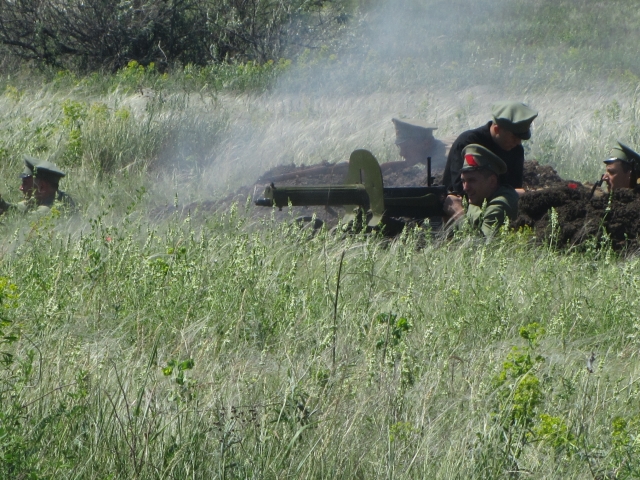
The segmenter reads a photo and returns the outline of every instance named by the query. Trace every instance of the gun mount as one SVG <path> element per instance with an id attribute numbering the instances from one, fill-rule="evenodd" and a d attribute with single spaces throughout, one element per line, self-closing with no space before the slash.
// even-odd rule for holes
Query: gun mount
<path id="1" fill-rule="evenodd" d="M 604 182 L 605 175 L 602 175 L 599 180 L 595 182 L 590 192 L 590 194 L 589 199 L 593 198 L 597 189 L 601 187 Z"/>
<path id="2" fill-rule="evenodd" d="M 255 205 L 268 207 L 305 206 L 344 206 L 347 211 L 343 221 L 347 223 L 354 220 L 360 213 L 365 213 L 368 227 L 374 228 L 391 223 L 398 218 L 408 218 L 414 220 L 421 220 L 433 217 L 443 217 L 443 203 L 447 193 L 445 186 L 432 186 L 430 158 L 428 160 L 428 187 L 384 187 L 380 165 L 372 153 L 366 150 L 355 150 L 350 157 L 344 185 L 292 186 L 277 187 L 272 183 L 266 187 L 261 197 L 255 201 Z"/>

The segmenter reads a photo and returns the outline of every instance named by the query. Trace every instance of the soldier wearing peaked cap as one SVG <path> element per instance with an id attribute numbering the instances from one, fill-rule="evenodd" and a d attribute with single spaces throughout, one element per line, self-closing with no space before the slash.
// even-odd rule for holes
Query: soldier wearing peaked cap
<path id="1" fill-rule="evenodd" d="M 66 175 L 54 164 L 47 161 L 42 161 L 26 155 L 23 157 L 25 168 L 19 176 L 22 180 L 20 189 L 25 199 L 15 204 L 9 203 L 0 198 L 0 215 L 8 210 L 15 210 L 24 213 L 31 211 L 42 213 L 49 212 L 54 203 L 67 210 L 75 210 L 75 204 L 69 195 L 59 189 L 59 181 Z"/>
<path id="2" fill-rule="evenodd" d="M 32 203 L 32 196 L 34 191 L 33 176 L 34 165 L 40 161 L 32 156 L 24 155 L 23 159 L 24 165 L 24 169 L 19 175 L 21 182 L 19 189 L 22 192 L 24 199 L 16 204 L 11 204 L 0 198 L 0 214 L 11 209 L 16 209 L 20 211 L 27 211 Z"/>
<path id="3" fill-rule="evenodd" d="M 492 108 L 492 120 L 485 125 L 475 129 L 463 132 L 454 142 L 448 155 L 443 178 L 443 183 L 453 192 L 459 194 L 464 193 L 460 174 L 464 161 L 462 153 L 465 147 L 471 144 L 478 144 L 489 150 L 503 160 L 506 165 L 506 172 L 502 174 L 500 180 L 502 184 L 508 185 L 521 190 L 523 182 L 524 160 L 524 151 L 521 141 L 531 139 L 531 124 L 537 116 L 538 112 L 519 102 L 503 101 L 494 104 Z"/>
<path id="4" fill-rule="evenodd" d="M 23 195 L 26 202 L 32 197 L 34 188 L 33 181 L 33 173 L 34 167 L 38 162 L 39 160 L 33 157 L 24 154 L 23 160 L 25 165 L 23 171 L 19 176 L 21 179 L 21 184 L 19 188 Z"/>
<path id="5" fill-rule="evenodd" d="M 427 157 L 432 157 L 432 166 L 443 168 L 445 161 L 445 148 L 443 144 L 434 138 L 433 133 L 437 128 L 430 125 L 420 120 L 413 120 L 392 118 L 395 129 L 396 137 L 395 143 L 400 150 L 400 155 L 405 161 L 413 165 L 420 163 L 427 164 Z"/>
<path id="6" fill-rule="evenodd" d="M 42 161 L 34 165 L 34 198 L 35 198 L 38 212 L 48 212 L 55 203 L 58 203 L 65 208 L 70 209 L 75 209 L 75 204 L 69 195 L 59 189 L 59 181 L 67 175 L 59 169 L 55 164 L 47 161 Z"/>
<path id="7" fill-rule="evenodd" d="M 618 141 L 618 145 L 611 150 L 610 157 L 604 161 L 606 168 L 606 172 L 601 178 L 607 185 L 609 191 L 622 188 L 635 188 L 637 184 L 640 167 L 640 154 L 639 154 L 626 145 Z"/>
<path id="8" fill-rule="evenodd" d="M 467 196 L 469 203 L 466 215 L 466 219 L 474 229 L 479 230 L 486 237 L 492 237 L 498 228 L 509 221 L 515 219 L 518 213 L 518 194 L 513 187 L 500 183 L 500 177 L 506 173 L 508 167 L 503 160 L 488 149 L 478 144 L 470 144 L 462 150 L 463 162 L 461 173 L 461 179 L 464 192 Z M 445 203 L 445 209 L 453 219 L 460 219 L 464 213 L 461 200 L 459 196 L 449 195 Z"/>

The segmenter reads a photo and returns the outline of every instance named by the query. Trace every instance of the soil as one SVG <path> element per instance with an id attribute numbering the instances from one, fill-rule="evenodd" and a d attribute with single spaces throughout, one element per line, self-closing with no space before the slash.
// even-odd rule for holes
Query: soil
<path id="1" fill-rule="evenodd" d="M 590 188 L 574 183 L 572 188 L 566 184 L 526 193 L 521 197 L 519 205 L 519 217 L 510 225 L 515 228 L 528 226 L 534 229 L 537 239 L 544 242 L 553 241 L 561 248 L 585 247 L 587 241 L 591 240 L 590 245 L 595 245 L 606 240 L 606 232 L 610 240 L 612 248 L 617 251 L 636 252 L 640 246 L 639 240 L 640 230 L 640 189 L 626 189 L 615 191 L 611 196 L 598 192 L 592 197 Z M 556 209 L 558 228 L 554 236 L 551 208 Z"/>
<path id="2" fill-rule="evenodd" d="M 599 189 L 593 189 L 593 185 L 562 179 L 552 167 L 540 165 L 534 161 L 525 163 L 524 181 L 527 192 L 521 196 L 519 203 L 519 217 L 510 224 L 514 228 L 529 227 L 533 229 L 537 240 L 546 243 L 551 241 L 560 248 L 584 248 L 610 242 L 612 248 L 617 251 L 636 252 L 640 247 L 640 188 L 619 190 L 610 195 Z M 557 215 L 557 220 L 553 220 L 551 213 L 552 207 Z"/>
<path id="3" fill-rule="evenodd" d="M 524 165 L 523 184 L 525 190 L 532 190 L 564 184 L 566 184 L 568 181 L 561 178 L 553 168 L 549 165 L 540 165 L 535 159 L 530 161 L 526 161 Z"/>
<path id="4" fill-rule="evenodd" d="M 514 228 L 530 227 L 534 232 L 536 240 L 543 243 L 551 241 L 560 248 L 584 248 L 588 245 L 597 245 L 606 240 L 605 232 L 610 239 L 611 246 L 618 251 L 637 251 L 640 247 L 640 187 L 635 190 L 618 190 L 611 196 L 599 190 L 592 196 L 592 185 L 586 185 L 561 178 L 551 166 L 541 165 L 535 161 L 526 161 L 524 172 L 524 187 L 526 191 L 519 201 L 519 217 L 510 224 Z M 205 213 L 226 210 L 234 202 L 244 206 L 248 197 L 255 199 L 262 191 L 265 185 L 273 181 L 277 185 L 308 185 L 341 184 L 346 171 L 346 164 L 336 165 L 326 164 L 312 167 L 280 166 L 263 174 L 254 185 L 242 187 L 233 194 L 217 201 L 192 204 L 179 208 L 182 212 Z M 425 166 L 405 166 L 399 161 L 383 174 L 385 186 L 414 186 L 427 184 L 427 175 Z M 276 218 L 285 221 L 291 218 L 316 216 L 323 219 L 328 226 L 334 226 L 345 211 L 340 208 L 308 207 L 295 207 L 290 214 L 286 209 L 276 213 Z M 257 220 L 271 216 L 271 208 L 250 207 L 251 214 Z M 553 231 L 551 207 L 557 212 L 557 228 Z M 434 171 L 435 184 L 440 183 L 442 172 Z M 176 209 L 169 207 L 155 213 L 165 215 Z"/>

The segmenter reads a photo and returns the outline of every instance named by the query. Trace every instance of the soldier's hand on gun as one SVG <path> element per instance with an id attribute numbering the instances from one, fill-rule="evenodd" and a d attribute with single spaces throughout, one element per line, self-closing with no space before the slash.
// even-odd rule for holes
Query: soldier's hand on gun
<path id="1" fill-rule="evenodd" d="M 448 221 L 457 219 L 464 214 L 464 209 L 462 203 L 462 197 L 457 195 L 447 195 L 447 196 L 443 204 L 443 210 Z"/>

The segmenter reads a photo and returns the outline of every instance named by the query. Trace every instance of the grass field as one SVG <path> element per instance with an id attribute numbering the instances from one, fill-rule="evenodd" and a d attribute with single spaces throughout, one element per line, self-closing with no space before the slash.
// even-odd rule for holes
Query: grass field
<path id="1" fill-rule="evenodd" d="M 633 251 L 621 258 L 595 241 L 580 253 L 532 244 L 525 233 L 506 233 L 488 244 L 466 234 L 447 242 L 427 241 L 413 230 L 393 241 L 363 235 L 342 239 L 323 233 L 311 239 L 288 223 L 253 217 L 250 203 L 207 215 L 157 215 L 163 206 L 220 198 L 278 164 L 345 160 L 354 148 L 369 148 L 381 161 L 396 160 L 391 117 L 417 117 L 435 123 L 439 139 L 487 122 L 491 102 L 506 98 L 525 101 L 540 111 L 526 156 L 554 166 L 563 177 L 592 182 L 601 174 L 601 161 L 617 138 L 639 147 L 637 88 L 640 71 L 632 32 L 640 20 L 629 2 L 501 1 L 486 5 L 468 2 L 395 2 L 364 12 L 340 51 L 314 51 L 292 61 L 185 69 L 164 74 L 135 64 L 113 75 L 78 77 L 68 72 L 6 71 L 0 79 L 0 192 L 15 202 L 22 152 L 54 160 L 69 173 L 62 186 L 81 205 L 77 216 L 3 217 L 0 271 L 0 478 L 635 478 L 639 477 L 640 393 L 638 364 L 640 264 Z"/>

